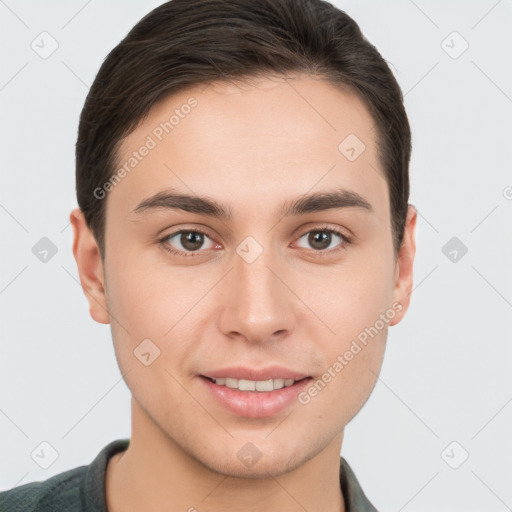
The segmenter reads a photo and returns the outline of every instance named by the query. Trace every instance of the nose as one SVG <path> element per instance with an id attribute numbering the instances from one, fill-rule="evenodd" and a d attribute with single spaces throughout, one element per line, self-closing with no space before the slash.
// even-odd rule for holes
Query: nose
<path id="1" fill-rule="evenodd" d="M 287 283 L 290 273 L 283 264 L 279 264 L 269 251 L 265 251 L 252 262 L 248 262 L 236 253 L 233 258 L 233 268 L 226 277 L 226 281 L 221 300 L 220 328 L 223 334 L 233 339 L 239 338 L 251 343 L 270 343 L 287 336 L 293 331 L 296 320 L 296 313 L 295 309 L 300 302 L 295 296 Z"/>

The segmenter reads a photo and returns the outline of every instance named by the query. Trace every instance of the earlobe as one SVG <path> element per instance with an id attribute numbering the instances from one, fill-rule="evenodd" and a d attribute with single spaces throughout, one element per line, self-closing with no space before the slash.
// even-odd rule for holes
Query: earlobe
<path id="1" fill-rule="evenodd" d="M 405 315 L 410 303 L 410 300 L 413 287 L 413 267 L 416 248 L 416 241 L 415 239 L 416 231 L 417 211 L 415 206 L 409 203 L 404 234 L 403 241 L 398 254 L 395 285 L 393 292 L 393 303 L 399 303 L 401 306 L 400 310 L 390 323 L 391 326 L 399 323 Z"/>
<path id="2" fill-rule="evenodd" d="M 76 262 L 83 291 L 89 303 L 89 311 L 92 318 L 99 323 L 109 324 L 110 320 L 107 307 L 103 264 L 97 243 L 93 234 L 85 222 L 85 218 L 80 208 L 74 208 L 70 214 L 70 221 L 73 227 L 74 236 L 73 245 L 73 252 Z"/>

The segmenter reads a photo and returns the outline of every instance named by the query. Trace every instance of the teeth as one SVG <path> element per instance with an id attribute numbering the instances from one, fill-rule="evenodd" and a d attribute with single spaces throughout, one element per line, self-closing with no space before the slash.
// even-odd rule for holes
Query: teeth
<path id="1" fill-rule="evenodd" d="M 226 378 L 225 380 L 225 384 L 227 387 L 234 388 L 238 388 L 238 380 L 236 379 L 230 378 Z"/>
<path id="2" fill-rule="evenodd" d="M 271 379 L 263 381 L 254 381 L 243 379 L 238 379 L 226 377 L 227 378 L 221 378 L 213 379 L 217 385 L 223 385 L 233 389 L 237 389 L 243 391 L 252 391 L 267 392 L 279 389 L 293 385 L 295 381 L 294 379 Z"/>

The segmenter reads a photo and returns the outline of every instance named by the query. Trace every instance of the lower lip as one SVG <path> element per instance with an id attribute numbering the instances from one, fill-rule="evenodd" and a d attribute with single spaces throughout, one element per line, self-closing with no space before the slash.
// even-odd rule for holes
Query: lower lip
<path id="1" fill-rule="evenodd" d="M 205 377 L 199 376 L 201 380 L 219 403 L 236 415 L 252 418 L 259 418 L 270 417 L 275 415 L 282 411 L 295 401 L 297 396 L 304 388 L 310 384 L 311 378 L 306 378 L 293 384 L 293 385 L 269 392 L 249 391 L 243 391 L 216 384 Z"/>

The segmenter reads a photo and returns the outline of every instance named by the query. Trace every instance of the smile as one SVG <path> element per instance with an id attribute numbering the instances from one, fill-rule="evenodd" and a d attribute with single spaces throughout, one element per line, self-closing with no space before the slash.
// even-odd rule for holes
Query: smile
<path id="1" fill-rule="evenodd" d="M 291 386 L 297 381 L 293 379 L 284 379 L 280 378 L 256 381 L 252 380 L 231 378 L 231 377 L 208 379 L 218 385 L 242 391 L 269 392 Z"/>

